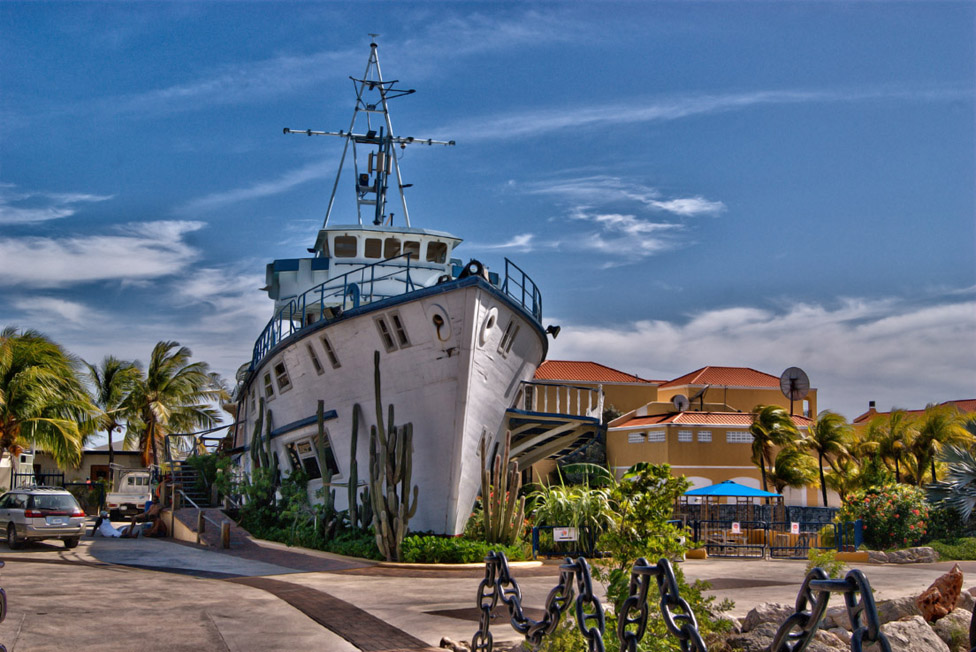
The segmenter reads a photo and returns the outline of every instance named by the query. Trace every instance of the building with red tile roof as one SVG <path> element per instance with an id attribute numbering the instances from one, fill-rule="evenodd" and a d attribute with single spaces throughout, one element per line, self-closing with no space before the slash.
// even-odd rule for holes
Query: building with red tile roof
<path id="1" fill-rule="evenodd" d="M 546 384 L 569 384 L 592 388 L 602 388 L 604 395 L 604 405 L 619 412 L 626 412 L 657 399 L 657 386 L 663 382 L 659 380 L 649 380 L 592 361 L 578 361 L 546 360 L 536 371 L 534 381 L 544 387 L 537 386 L 537 391 L 547 391 Z"/>
<path id="2" fill-rule="evenodd" d="M 960 400 L 951 400 L 938 404 L 939 407 L 944 406 L 951 405 L 955 407 L 963 414 L 976 414 L 976 399 L 964 399 Z M 851 424 L 858 425 L 862 425 L 867 423 L 876 417 L 881 416 L 885 417 L 890 415 L 891 411 L 885 412 L 878 412 L 876 409 L 876 401 L 870 401 L 868 411 L 860 415 L 853 420 Z M 922 416 L 927 408 L 922 409 L 904 410 L 908 416 Z"/>

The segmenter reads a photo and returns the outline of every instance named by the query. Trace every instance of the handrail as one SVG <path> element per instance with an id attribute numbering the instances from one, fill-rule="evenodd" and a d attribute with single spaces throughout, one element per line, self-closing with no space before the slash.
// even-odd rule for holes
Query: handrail
<path id="1" fill-rule="evenodd" d="M 530 381 L 521 381 L 514 408 L 532 412 L 550 413 L 550 399 L 552 399 L 552 413 L 589 417 L 600 419 L 603 413 L 604 397 L 602 386 L 592 387 Z"/>

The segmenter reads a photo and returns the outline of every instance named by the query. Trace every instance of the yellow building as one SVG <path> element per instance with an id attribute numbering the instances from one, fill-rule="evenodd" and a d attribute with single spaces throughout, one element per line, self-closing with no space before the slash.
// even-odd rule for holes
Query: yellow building
<path id="1" fill-rule="evenodd" d="M 868 411 L 858 416 L 852 421 L 852 425 L 856 428 L 862 428 L 878 417 L 888 417 L 891 412 L 877 412 L 875 401 L 869 401 L 869 407 Z M 948 401 L 938 404 L 940 406 L 953 405 L 959 412 L 963 414 L 976 416 L 976 399 L 958 400 Z M 924 415 L 926 409 L 904 410 L 908 417 L 920 417 Z"/>
<path id="2" fill-rule="evenodd" d="M 678 394 L 687 397 L 691 405 L 700 409 L 702 404 L 716 404 L 728 406 L 731 411 L 750 412 L 756 405 L 776 405 L 789 410 L 791 414 L 812 417 L 817 414 L 817 389 L 811 388 L 804 399 L 791 403 L 781 391 L 779 377 L 749 368 L 741 367 L 706 366 L 676 379 L 659 384 L 657 401 L 672 401 Z"/>
<path id="3" fill-rule="evenodd" d="M 575 385 L 592 389 L 603 389 L 605 409 L 612 407 L 623 414 L 649 402 L 657 400 L 657 388 L 663 381 L 648 380 L 594 362 L 547 360 L 540 365 L 535 374 L 535 390 L 547 398 L 550 404 L 555 404 L 557 389 L 545 387 L 550 384 Z"/>

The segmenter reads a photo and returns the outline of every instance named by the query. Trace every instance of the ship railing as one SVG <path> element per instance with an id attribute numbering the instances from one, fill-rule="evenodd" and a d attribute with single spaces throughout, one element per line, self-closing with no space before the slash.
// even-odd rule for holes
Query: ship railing
<path id="1" fill-rule="evenodd" d="M 407 253 L 363 266 L 322 283 L 293 298 L 275 314 L 255 343 L 252 356 L 251 369 L 255 368 L 268 352 L 281 341 L 315 322 L 336 314 L 336 308 L 349 309 L 416 290 L 419 286 L 413 280 L 411 270 L 417 266 L 411 264 L 412 253 Z M 391 282 L 402 286 L 402 290 L 397 292 L 379 292 L 376 285 L 381 282 Z"/>
<path id="2" fill-rule="evenodd" d="M 520 385 L 520 389 L 514 407 L 527 412 L 546 413 L 602 419 L 604 396 L 601 384 L 595 388 L 582 386 L 524 381 Z"/>
<path id="3" fill-rule="evenodd" d="M 505 262 L 505 279 L 501 289 L 510 297 L 517 302 L 531 314 L 540 324 L 542 319 L 542 297 L 537 285 L 523 270 L 506 257 Z"/>

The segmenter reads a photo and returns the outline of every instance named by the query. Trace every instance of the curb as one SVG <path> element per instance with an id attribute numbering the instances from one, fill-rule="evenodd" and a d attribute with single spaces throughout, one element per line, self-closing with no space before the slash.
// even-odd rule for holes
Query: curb
<path id="1" fill-rule="evenodd" d="M 389 562 L 383 561 L 381 562 L 376 562 L 376 567 L 420 570 L 479 570 L 485 568 L 485 562 L 471 563 L 447 563 L 443 564 L 431 563 L 421 563 Z M 510 568 L 537 568 L 543 565 L 543 561 L 511 561 L 508 563 Z"/>

